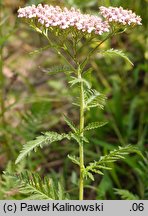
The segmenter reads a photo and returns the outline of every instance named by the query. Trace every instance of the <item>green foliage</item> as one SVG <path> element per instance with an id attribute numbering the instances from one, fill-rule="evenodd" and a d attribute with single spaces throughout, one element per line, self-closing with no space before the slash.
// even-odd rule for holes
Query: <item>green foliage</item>
<path id="1" fill-rule="evenodd" d="M 89 69 L 83 72 L 83 78 L 87 80 L 89 80 L 89 82 L 90 82 L 92 78 L 92 74 L 93 68 L 89 68 Z M 90 83 L 90 85 L 91 85 L 91 84 Z"/>
<path id="2" fill-rule="evenodd" d="M 36 139 L 32 141 L 29 141 L 25 146 L 24 144 L 23 148 L 20 153 L 16 161 L 16 163 L 20 162 L 21 160 L 29 154 L 30 154 L 30 152 L 34 150 L 35 152 L 38 147 L 42 148 L 42 147 L 50 144 L 57 141 L 61 141 L 61 140 L 66 138 L 69 139 L 70 139 L 70 134 L 64 134 L 66 133 L 59 134 L 56 132 L 45 132 L 43 135 L 36 137 Z"/>
<path id="3" fill-rule="evenodd" d="M 31 103 L 31 106 L 29 112 L 28 110 L 24 113 L 22 113 L 21 120 L 22 118 L 21 127 L 17 129 L 16 133 L 22 137 L 24 137 L 24 139 L 28 141 L 29 140 L 34 139 L 35 136 L 38 131 L 42 130 L 42 125 L 45 118 L 46 120 L 46 117 L 51 109 L 51 102 L 49 101 L 43 101 L 44 99 L 37 98 L 33 98 L 33 102 L 31 98 L 29 99 L 32 101 L 27 101 L 27 103 Z M 50 124 L 47 124 L 50 126 L 52 123 L 52 121 L 50 121 Z"/>
<path id="4" fill-rule="evenodd" d="M 98 128 L 103 126 L 107 124 L 109 122 L 91 122 L 93 123 L 89 123 L 84 129 L 84 131 L 86 131 Z"/>
<path id="5" fill-rule="evenodd" d="M 135 166 L 134 168 L 136 171 L 137 176 L 139 180 L 141 183 L 140 190 L 141 194 L 139 195 L 141 195 L 141 199 L 148 199 L 148 153 L 147 151 L 145 157 L 143 161 L 139 161 L 138 165 L 140 166 Z"/>
<path id="6" fill-rule="evenodd" d="M 71 84 L 71 87 L 75 85 L 83 82 L 87 87 L 89 90 L 90 88 L 90 84 L 86 79 L 82 78 L 78 78 L 71 76 L 71 81 L 68 82 Z"/>
<path id="7" fill-rule="evenodd" d="M 104 175 L 102 171 L 103 170 L 111 170 L 112 168 L 111 169 L 111 164 L 121 159 L 125 159 L 125 156 L 129 154 L 129 153 L 136 152 L 138 153 L 136 149 L 133 146 L 129 145 L 128 146 L 122 147 L 119 146 L 119 148 L 115 150 L 111 151 L 110 152 L 110 153 L 104 156 L 101 156 L 99 161 L 95 161 L 90 163 L 89 164 L 86 168 L 85 167 L 84 174 L 86 177 L 90 175 L 89 173 L 92 172 L 92 173 L 96 173 L 102 175 Z"/>
<path id="8" fill-rule="evenodd" d="M 11 161 L 10 160 L 7 164 L 5 171 L 3 171 L 3 173 L 0 177 L 0 198 L 1 200 L 6 199 L 20 199 L 20 197 L 18 189 L 18 182 L 13 176 L 15 172 L 19 173 L 23 171 L 25 166 L 25 161 L 24 161 L 20 163 L 15 166 L 14 167 L 14 163 Z M 6 175 L 6 173 L 9 173 L 9 175 Z"/>
<path id="9" fill-rule="evenodd" d="M 122 200 L 139 200 L 139 197 L 136 195 L 132 193 L 127 190 L 121 189 L 115 189 L 115 194 L 119 195 L 120 196 Z"/>
<path id="10" fill-rule="evenodd" d="M 61 163 L 61 158 L 68 152 L 78 156 L 78 147 L 72 143 L 69 145 L 59 145 L 56 143 L 49 149 L 45 149 L 45 153 L 39 152 L 36 153 L 36 160 L 31 160 L 25 166 L 19 163 L 16 166 L 7 159 L 14 160 L 17 155 L 17 151 L 26 140 L 32 140 L 40 131 L 44 131 L 53 126 L 56 131 L 63 131 L 63 125 L 55 124 L 59 122 L 59 113 L 64 113 L 67 108 L 67 99 L 72 100 L 66 85 L 64 73 L 71 73 L 68 67 L 58 67 L 60 58 L 52 58 L 52 53 L 48 51 L 44 52 L 48 47 L 59 48 L 54 45 L 47 45 L 45 40 L 24 26 L 14 34 L 13 21 L 15 18 L 14 10 L 18 9 L 17 0 L 13 3 L 9 0 L 8 7 L 3 2 L 2 19 L 0 26 L 2 33 L 0 39 L 0 43 L 4 49 L 3 57 L 1 62 L 4 66 L 4 79 L 0 79 L 4 93 L 2 97 L 8 106 L 4 107 L 6 109 L 0 111 L 0 168 L 1 172 L 0 179 L 0 199 L 23 199 L 34 194 L 24 193 L 19 194 L 18 187 L 18 180 L 10 175 L 6 175 L 2 174 L 2 170 L 12 174 L 21 172 L 26 168 L 32 170 L 36 167 L 39 167 L 39 172 L 46 176 L 50 172 L 56 167 L 55 179 L 50 180 L 55 183 L 59 175 L 59 170 L 63 170 L 67 188 L 71 188 L 69 175 L 71 171 L 75 173 L 73 178 L 75 182 L 75 187 L 78 187 L 78 181 L 79 172 L 71 170 L 71 167 L 66 159 Z M 142 16 L 142 26 L 127 34 L 112 39 L 100 47 L 105 50 L 102 54 L 110 58 L 95 58 L 91 58 L 89 63 L 94 67 L 83 72 L 83 80 L 76 80 L 73 86 L 76 87 L 83 82 L 86 88 L 90 88 L 91 83 L 86 83 L 92 81 L 93 87 L 98 89 L 98 82 L 100 91 L 105 91 L 109 98 L 106 108 L 106 115 L 110 122 L 108 126 L 96 131 L 95 136 L 88 132 L 87 138 L 91 141 L 91 145 L 85 144 L 85 152 L 87 162 L 92 161 L 100 155 L 106 155 L 108 151 L 113 150 L 118 143 L 124 144 L 131 143 L 136 146 L 145 154 L 147 150 L 147 116 L 147 75 L 148 67 L 147 63 L 148 55 L 146 43 L 147 29 L 147 0 L 132 1 L 123 1 L 119 0 L 111 1 L 107 0 L 103 1 L 89 0 L 67 0 L 62 3 L 68 2 L 72 6 L 74 5 L 81 8 L 85 12 L 98 13 L 98 6 L 122 6 L 125 8 L 131 8 L 138 14 Z M 136 196 L 129 191 L 134 191 L 139 195 L 138 199 L 148 199 L 148 161 L 140 161 L 138 155 L 131 155 L 134 157 L 127 157 L 125 162 L 127 166 L 120 164 L 120 166 L 108 162 L 105 166 L 112 168 L 112 172 L 108 172 L 102 168 L 98 170 L 105 175 L 100 177 L 101 182 L 98 187 L 95 181 L 90 187 L 98 193 L 86 193 L 86 199 L 91 196 L 92 199 L 96 199 L 95 194 L 98 194 L 97 199 L 117 199 L 119 194 L 123 200 L 124 198 Z M 111 62 L 113 57 L 119 57 L 131 64 L 130 59 L 121 51 L 115 49 L 118 45 L 126 50 L 132 50 L 131 54 L 135 67 L 131 70 L 130 64 L 121 64 L 120 58 Z M 67 123 L 74 133 L 69 135 L 80 145 L 82 141 L 89 142 L 85 137 L 81 138 L 79 133 L 75 131 L 72 121 L 68 119 Z M 90 124 L 86 125 L 86 128 L 95 129 L 91 124 L 98 121 L 98 113 L 95 109 L 91 109 L 87 114 Z M 97 42 L 93 40 L 84 49 L 77 53 L 81 60 Z M 19 79 L 13 84 L 13 76 L 7 80 L 7 71 L 9 76 L 9 71 L 19 73 Z M 48 3 L 48 1 L 38 0 L 30 0 L 26 1 L 27 5 L 36 4 L 41 2 Z M 56 183 L 55 188 L 55 192 L 62 194 L 62 184 Z M 47 74 L 55 74 L 58 79 L 54 82 L 49 81 Z M 67 157 L 78 166 L 79 158 L 71 155 Z M 115 185 L 119 188 L 127 188 L 127 191 L 123 190 L 115 194 L 112 189 Z M 37 53 L 39 55 L 32 55 L 28 58 L 24 52 L 33 50 L 37 48 L 37 50 L 31 54 Z M 77 190 L 71 189 L 72 199 L 77 199 Z M 94 180 L 93 172 L 91 170 L 84 176 Z M 45 105 L 46 109 L 41 110 L 44 106 L 44 101 L 50 101 L 52 109 Z M 39 102 L 40 99 L 40 105 L 34 104 L 35 111 L 30 111 L 32 106 L 32 101 Z M 5 123 L 5 128 L 1 122 L 3 114 L 6 114 Z M 52 197 L 56 199 L 64 199 L 65 194 L 57 196 Z M 85 89 L 87 95 L 86 100 L 92 95 L 89 90 Z M 74 122 L 78 120 L 77 111 L 73 117 Z M 66 42 L 69 46 L 69 38 L 65 35 L 61 37 L 66 38 Z M 18 53 L 20 61 L 13 61 Z M 103 120 L 103 112 L 99 112 L 99 118 Z M 51 96 L 55 98 L 52 101 L 48 91 L 50 87 Z M 73 92 L 77 94 L 77 88 L 71 88 Z M 92 70 L 95 70 L 94 76 L 90 77 Z M 63 92 L 67 92 L 65 96 L 65 100 L 63 102 Z M 115 50 L 109 49 L 112 44 Z M 124 175 L 125 181 L 120 181 Z M 30 67 L 26 69 L 26 65 L 32 65 Z M 81 42 L 79 42 L 78 46 L 82 46 Z M 42 67 L 50 69 L 42 70 Z M 74 94 L 78 107 L 78 101 Z M 92 107 L 84 107 L 88 110 Z M 57 4 L 56 0 L 51 2 Z M 38 49 L 41 45 L 44 48 Z M 72 55 L 73 50 L 69 49 Z M 29 47 L 25 45 L 29 42 Z M 58 89 L 58 94 L 54 91 Z M 32 179 L 31 174 L 28 177 Z M 41 179 L 43 185 L 44 179 Z M 22 46 L 21 40 L 24 41 Z M 43 55 L 39 54 L 44 51 Z M 48 54 L 49 58 L 45 58 Z M 25 71 L 25 75 L 21 72 Z M 55 158 L 51 157 L 55 154 Z M 40 192 L 37 196 L 41 196 Z"/>
<path id="11" fill-rule="evenodd" d="M 88 89 L 90 90 L 86 90 L 85 93 L 85 109 L 86 109 L 90 110 L 89 109 L 94 107 L 98 107 L 102 109 L 104 109 L 104 108 L 106 101 L 106 96 L 97 91 L 98 90 L 92 89 Z"/>
<path id="12" fill-rule="evenodd" d="M 36 173 L 31 173 L 27 171 L 15 176 L 14 177 L 20 185 L 19 187 L 19 191 L 26 196 L 26 199 L 33 200 L 52 200 L 67 199 L 63 190 L 63 188 L 60 182 L 56 182 L 51 179 L 52 178 L 44 177 L 43 179 Z"/>
<path id="13" fill-rule="evenodd" d="M 7 198 L 5 197 L 9 197 L 10 192 L 14 186 L 14 182 L 12 178 L 12 177 L 4 175 L 4 171 L 0 179 L 0 189 L 1 187 L 0 192 L 0 199 L 4 199 L 4 197 Z M 8 172 L 13 173 L 14 171 L 11 161 L 10 163 L 9 161 L 5 170 L 5 172 Z"/>
<path id="14" fill-rule="evenodd" d="M 114 56 L 114 55 L 119 56 L 121 57 L 133 66 L 133 64 L 129 58 L 127 56 L 122 50 L 112 49 L 110 49 L 108 50 L 100 52 L 105 55 Z"/>
<path id="15" fill-rule="evenodd" d="M 56 65 L 58 66 L 54 66 L 48 69 L 47 67 L 47 69 L 41 68 L 41 70 L 49 75 L 53 75 L 61 73 L 65 73 L 67 76 L 71 74 L 72 73 L 74 72 L 70 70 L 71 68 L 67 65 Z"/>
<path id="16" fill-rule="evenodd" d="M 107 193 L 113 194 L 112 193 L 112 187 L 113 189 L 112 181 L 109 175 L 110 174 L 106 172 L 104 176 L 102 177 L 101 181 L 98 186 L 97 189 L 97 197 L 96 199 L 98 200 L 107 199 L 107 195 L 106 197 Z"/>
<path id="17" fill-rule="evenodd" d="M 78 157 L 70 155 L 68 155 L 68 158 L 75 164 L 79 166 L 80 166 L 80 162 Z"/>
<path id="18" fill-rule="evenodd" d="M 84 136 L 83 137 L 79 135 L 81 134 L 77 133 L 73 134 L 75 133 L 71 133 L 71 138 L 73 138 L 80 146 L 82 143 L 83 142 L 89 143 L 88 139 Z"/>
<path id="19" fill-rule="evenodd" d="M 72 121 L 67 117 L 64 115 L 64 119 L 67 124 L 74 132 L 75 133 L 77 133 L 78 132 L 76 127 Z"/>
<path id="20" fill-rule="evenodd" d="M 44 51 L 45 50 L 49 49 L 49 48 L 52 46 L 48 45 L 47 46 L 37 49 L 29 53 L 31 55 L 38 54 Z"/>

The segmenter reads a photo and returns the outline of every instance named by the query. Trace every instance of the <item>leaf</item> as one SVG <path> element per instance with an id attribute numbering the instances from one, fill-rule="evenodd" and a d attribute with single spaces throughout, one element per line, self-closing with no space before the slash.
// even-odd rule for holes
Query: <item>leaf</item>
<path id="1" fill-rule="evenodd" d="M 51 45 L 47 45 L 47 46 L 40 48 L 30 52 L 29 54 L 32 55 L 41 53 L 45 50 L 46 50 L 51 47 Z"/>
<path id="2" fill-rule="evenodd" d="M 65 194 L 64 189 L 61 183 L 59 181 L 58 184 L 58 196 L 59 200 L 64 200 L 64 198 Z"/>
<path id="3" fill-rule="evenodd" d="M 88 139 L 84 136 L 83 137 L 79 135 L 81 134 L 76 133 L 71 133 L 71 138 L 73 138 L 80 146 L 82 143 L 83 142 L 89 143 Z"/>
<path id="4" fill-rule="evenodd" d="M 114 48 L 101 52 L 104 54 L 111 55 L 109 56 L 116 55 L 121 57 L 128 62 L 133 66 L 134 65 L 131 61 L 126 55 L 125 52 L 124 54 L 122 50 L 112 49 Z"/>
<path id="5" fill-rule="evenodd" d="M 102 171 L 99 171 L 104 169 L 107 170 L 111 170 L 110 164 L 117 161 L 121 159 L 125 159 L 125 156 L 129 154 L 130 153 L 135 153 L 133 152 L 137 153 L 136 151 L 139 151 L 137 150 L 135 151 L 135 150 L 136 148 L 130 145 L 124 147 L 120 147 L 119 145 L 118 149 L 111 151 L 110 152 L 108 155 L 102 156 L 101 156 L 99 161 L 96 161 L 89 163 L 89 165 L 85 168 L 87 173 L 88 170 L 88 172 L 92 172 L 97 173 L 103 175 Z"/>
<path id="6" fill-rule="evenodd" d="M 20 178 L 21 184 L 20 188 L 20 192 L 27 195 L 28 196 L 27 199 L 33 200 L 31 199 L 46 200 L 52 200 L 52 198 L 48 193 L 50 186 L 50 180 L 47 181 L 43 180 L 42 182 L 42 180 L 38 174 L 21 174 Z"/>
<path id="7" fill-rule="evenodd" d="M 99 171 L 101 170 L 93 169 L 92 167 L 91 171 L 98 174 L 103 175 L 104 175 L 103 172 Z"/>
<path id="8" fill-rule="evenodd" d="M 86 180 L 88 176 L 92 181 L 94 181 L 94 176 L 91 174 L 93 173 L 87 172 L 85 175 Z"/>
<path id="9" fill-rule="evenodd" d="M 43 179 L 37 174 L 39 173 L 33 173 L 26 171 L 18 175 L 13 175 L 13 176 L 19 183 L 19 191 L 28 197 L 25 199 L 34 200 L 58 200 L 62 198 L 63 200 L 66 199 L 67 199 L 63 191 L 63 187 L 62 186 L 59 182 L 57 183 L 50 178 L 46 177 L 43 178 Z"/>
<path id="10" fill-rule="evenodd" d="M 78 157 L 70 155 L 68 155 L 68 157 L 71 161 L 79 166 L 80 166 L 80 162 Z"/>
<path id="11" fill-rule="evenodd" d="M 85 177 L 86 179 L 89 178 L 93 181 L 94 181 L 94 177 L 92 173 L 90 172 L 84 167 L 83 172 L 84 179 Z"/>
<path id="12" fill-rule="evenodd" d="M 89 143 L 89 141 L 83 134 L 82 140 L 87 143 Z"/>
<path id="13" fill-rule="evenodd" d="M 85 104 L 84 108 L 85 110 L 89 110 L 91 108 L 95 107 L 99 107 L 100 109 L 104 109 L 104 105 L 105 107 L 107 97 L 103 94 L 94 89 L 85 89 L 84 92 L 84 104 Z M 77 106 L 80 106 L 80 98 L 78 98 L 80 97 L 76 98 L 76 102 L 74 103 L 73 104 Z"/>
<path id="14" fill-rule="evenodd" d="M 80 136 L 77 134 L 72 133 L 71 136 L 80 146 L 82 144 L 82 140 Z"/>
<path id="15" fill-rule="evenodd" d="M 103 94 L 102 94 L 94 89 L 88 89 L 90 90 L 85 90 L 84 95 L 85 105 L 85 109 L 89 109 L 94 107 L 98 107 L 102 109 L 104 108 L 106 101 L 106 96 Z"/>
<path id="16" fill-rule="evenodd" d="M 73 122 L 67 117 L 64 115 L 64 119 L 68 126 L 76 133 L 77 133 L 77 129 Z"/>
<path id="17" fill-rule="evenodd" d="M 101 127 L 107 124 L 109 122 L 91 122 L 93 123 L 89 123 L 84 129 L 85 131 L 90 130 Z"/>
<path id="18" fill-rule="evenodd" d="M 136 195 L 132 193 L 127 190 L 121 189 L 113 189 L 115 190 L 115 194 L 120 195 L 123 200 L 139 200 L 139 197 Z"/>
<path id="19" fill-rule="evenodd" d="M 58 73 L 62 73 L 62 72 L 68 75 L 72 73 L 72 71 L 71 71 L 69 66 L 67 65 L 56 65 L 58 66 L 54 66 L 50 68 L 42 68 L 40 67 L 41 70 L 49 75 L 53 75 Z"/>
<path id="20" fill-rule="evenodd" d="M 23 148 L 20 153 L 15 163 L 17 164 L 19 162 L 25 157 L 32 151 L 37 151 L 35 150 L 39 147 L 43 148 L 42 147 L 52 143 L 52 142 L 59 141 L 65 138 L 70 139 L 70 134 L 64 134 L 66 133 L 59 134 L 56 132 L 47 132 L 42 135 L 37 137 L 36 138 L 36 139 L 32 141 L 29 141 L 25 146 L 24 144 Z"/>
<path id="21" fill-rule="evenodd" d="M 77 84 L 83 82 L 90 90 L 90 84 L 86 79 L 82 78 L 78 78 L 71 76 L 72 80 L 68 82 L 72 85 L 70 86 L 73 86 Z"/>
<path id="22" fill-rule="evenodd" d="M 106 198 L 106 193 L 112 190 L 113 186 L 112 184 L 114 183 L 112 181 L 110 175 L 107 174 L 109 173 L 105 173 L 105 174 L 101 180 L 101 182 L 100 182 L 98 187 L 97 188 L 97 195 L 96 199 L 98 200 L 102 200 Z"/>

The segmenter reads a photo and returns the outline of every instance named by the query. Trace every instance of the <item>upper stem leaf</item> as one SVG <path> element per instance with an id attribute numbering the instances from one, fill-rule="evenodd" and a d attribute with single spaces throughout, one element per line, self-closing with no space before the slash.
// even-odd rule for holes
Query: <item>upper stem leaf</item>
<path id="1" fill-rule="evenodd" d="M 93 123 L 89 123 L 84 129 L 85 131 L 95 129 L 103 126 L 107 124 L 109 122 L 91 122 Z"/>

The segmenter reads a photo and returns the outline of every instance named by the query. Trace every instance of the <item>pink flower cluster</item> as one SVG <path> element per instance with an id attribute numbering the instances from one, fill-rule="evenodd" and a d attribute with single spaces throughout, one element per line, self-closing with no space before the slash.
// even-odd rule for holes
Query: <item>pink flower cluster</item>
<path id="1" fill-rule="evenodd" d="M 108 22 L 115 22 L 119 23 L 123 25 L 141 25 L 141 20 L 140 16 L 138 16 L 130 10 L 125 10 L 121 7 L 117 8 L 118 7 L 111 7 L 107 8 L 103 6 L 101 6 L 100 9 L 100 11 L 102 15 L 105 19 L 107 19 Z"/>
<path id="2" fill-rule="evenodd" d="M 62 9 L 58 6 L 55 7 L 46 5 L 39 4 L 38 6 L 33 5 L 18 9 L 18 17 L 26 18 L 33 19 L 31 18 L 36 18 L 39 23 L 47 28 L 50 27 L 56 27 L 56 26 L 62 29 L 66 29 L 70 27 L 73 27 L 77 29 L 77 30 L 81 30 L 82 32 L 93 33 L 101 35 L 105 32 L 109 32 L 109 27 L 110 29 L 109 23 L 111 22 L 115 22 L 124 25 L 141 25 L 141 20 L 140 16 L 138 16 L 130 10 L 125 10 L 121 7 L 117 8 L 118 7 L 111 7 L 107 8 L 102 6 L 100 8 L 101 15 L 107 20 L 105 21 L 104 21 L 98 16 L 91 15 L 87 14 L 83 14 L 78 10 L 74 8 L 68 9 L 66 7 Z"/>
<path id="3" fill-rule="evenodd" d="M 82 32 L 93 33 L 101 35 L 105 32 L 109 32 L 109 25 L 107 21 L 103 21 L 100 17 L 92 15 L 87 14 L 83 14 L 78 10 L 74 8 L 68 9 L 66 7 L 62 9 L 58 6 L 54 7 L 52 6 L 44 5 L 39 4 L 38 6 L 33 5 L 18 9 L 18 17 L 26 18 L 33 19 L 31 18 L 36 18 L 40 24 L 41 24 L 48 28 L 49 27 L 54 27 L 56 26 L 62 29 L 66 29 L 70 27 L 73 27 L 77 29 L 77 30 L 81 30 Z"/>

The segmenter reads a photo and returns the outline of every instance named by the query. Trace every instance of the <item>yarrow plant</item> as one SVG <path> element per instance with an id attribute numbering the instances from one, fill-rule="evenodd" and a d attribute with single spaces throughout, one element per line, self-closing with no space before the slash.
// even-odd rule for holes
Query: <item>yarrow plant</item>
<path id="1" fill-rule="evenodd" d="M 80 10 L 73 8 L 69 9 L 65 7 L 42 5 L 40 4 L 37 6 L 33 5 L 18 9 L 18 17 L 23 19 L 36 31 L 45 37 L 46 37 L 50 47 L 56 51 L 66 62 L 71 67 L 70 76 L 70 82 L 69 80 L 70 87 L 77 87 L 79 99 L 73 104 L 79 107 L 79 127 L 75 126 L 71 119 L 66 116 L 63 118 L 71 130 L 69 133 L 64 133 L 60 134 L 53 131 L 46 132 L 32 141 L 30 141 L 24 146 L 17 159 L 16 163 L 20 162 L 25 157 L 33 150 L 63 139 L 75 140 L 79 147 L 79 156 L 68 155 L 69 159 L 74 163 L 79 166 L 80 173 L 79 186 L 79 199 L 83 200 L 85 181 L 85 179 L 89 178 L 94 181 L 94 174 L 98 174 L 103 175 L 103 170 L 111 170 L 110 164 L 120 159 L 124 159 L 124 156 L 132 152 L 139 152 L 135 148 L 130 145 L 116 149 L 108 154 L 99 158 L 98 161 L 93 161 L 86 165 L 84 159 L 84 145 L 89 142 L 85 135 L 88 131 L 104 126 L 107 122 L 96 122 L 86 123 L 85 118 L 86 112 L 95 107 L 102 109 L 104 108 L 106 101 L 106 96 L 91 87 L 90 81 L 86 79 L 86 74 L 90 72 L 92 69 L 88 67 L 89 60 L 98 51 L 104 55 L 105 54 L 118 55 L 131 63 L 127 56 L 120 50 L 108 49 L 110 50 L 101 51 L 100 46 L 108 39 L 127 30 L 127 29 L 132 28 L 137 25 L 141 25 L 141 18 L 130 10 L 125 10 L 121 7 L 117 8 L 111 7 L 108 8 L 101 6 L 98 15 L 83 14 Z M 87 56 L 80 56 L 80 54 L 85 47 L 89 48 Z M 36 185 L 38 188 L 37 179 L 33 185 L 32 181 L 26 180 L 32 186 Z M 96 46 L 92 48 L 91 43 L 92 45 L 94 38 Z M 56 197 L 46 196 L 52 200 Z"/>

